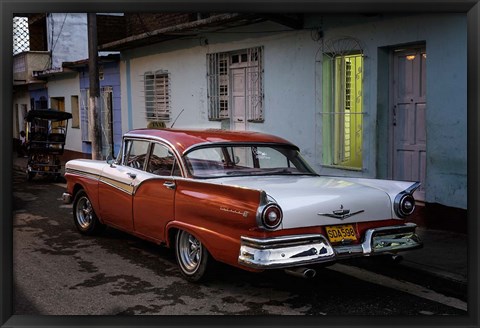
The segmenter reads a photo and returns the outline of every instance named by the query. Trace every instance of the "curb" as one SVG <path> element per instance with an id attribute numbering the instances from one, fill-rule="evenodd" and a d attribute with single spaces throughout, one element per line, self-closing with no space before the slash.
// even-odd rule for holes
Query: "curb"
<path id="1" fill-rule="evenodd" d="M 454 273 L 444 270 L 430 266 L 410 261 L 408 259 L 404 259 L 398 264 L 410 269 L 422 272 L 433 276 L 437 278 L 448 280 L 454 283 L 461 284 L 467 286 L 468 283 L 467 278 L 459 274 Z"/>

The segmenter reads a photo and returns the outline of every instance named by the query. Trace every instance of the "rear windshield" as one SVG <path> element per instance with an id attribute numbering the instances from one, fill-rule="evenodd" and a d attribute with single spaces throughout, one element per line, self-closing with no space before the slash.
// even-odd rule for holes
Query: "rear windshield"
<path id="1" fill-rule="evenodd" d="M 285 146 L 253 145 L 225 145 L 219 146 L 204 147 L 191 151 L 184 157 L 186 165 L 192 176 L 200 178 L 207 178 L 233 176 L 283 175 L 315 175 L 315 173 L 308 165 L 300 155 L 296 148 Z"/>

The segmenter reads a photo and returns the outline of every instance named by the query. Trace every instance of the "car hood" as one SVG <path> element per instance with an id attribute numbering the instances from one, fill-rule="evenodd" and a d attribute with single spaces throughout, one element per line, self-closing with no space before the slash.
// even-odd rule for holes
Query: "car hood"
<path id="1" fill-rule="evenodd" d="M 315 176 L 270 176 L 268 177 L 239 177 L 219 179 L 219 183 L 254 189 L 263 190 L 281 206 L 284 215 L 283 224 L 283 229 L 309 226 L 342 224 L 349 223 L 390 219 L 396 217 L 393 208 L 393 200 L 396 195 L 409 187 L 413 183 L 371 179 L 349 179 Z"/>

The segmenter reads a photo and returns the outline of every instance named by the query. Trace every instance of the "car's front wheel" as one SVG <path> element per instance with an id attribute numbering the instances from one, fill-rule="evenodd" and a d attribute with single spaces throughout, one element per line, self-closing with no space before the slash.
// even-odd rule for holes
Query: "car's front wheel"
<path id="1" fill-rule="evenodd" d="M 94 235 L 99 233 L 105 229 L 105 227 L 99 220 L 95 213 L 90 200 L 87 194 L 84 190 L 80 190 L 76 195 L 73 204 L 73 215 L 74 223 L 78 231 L 83 234 L 88 235 Z"/>
<path id="2" fill-rule="evenodd" d="M 207 270 L 211 265 L 212 260 L 208 251 L 201 242 L 201 241 L 191 234 L 180 229 L 177 234 L 175 246 L 176 258 L 182 274 L 186 279 L 193 282 L 197 282 L 206 278 L 209 270 Z"/>

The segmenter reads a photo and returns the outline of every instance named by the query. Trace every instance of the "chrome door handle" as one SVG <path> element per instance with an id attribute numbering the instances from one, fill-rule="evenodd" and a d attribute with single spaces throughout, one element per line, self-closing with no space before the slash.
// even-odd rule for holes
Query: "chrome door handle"
<path id="1" fill-rule="evenodd" d="M 174 182 L 166 181 L 163 185 L 167 188 L 173 190 L 176 188 L 176 184 Z"/>
<path id="2" fill-rule="evenodd" d="M 127 174 L 130 178 L 135 179 L 136 178 L 136 174 L 134 173 L 128 172 Z"/>

